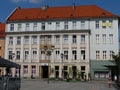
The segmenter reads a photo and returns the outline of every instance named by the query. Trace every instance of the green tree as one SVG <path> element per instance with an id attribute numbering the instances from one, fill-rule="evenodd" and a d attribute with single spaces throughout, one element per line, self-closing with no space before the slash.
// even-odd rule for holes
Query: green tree
<path id="1" fill-rule="evenodd" d="M 120 51 L 118 55 L 114 55 L 113 53 L 113 56 L 114 62 L 117 67 L 118 71 L 118 79 L 120 82 Z"/>

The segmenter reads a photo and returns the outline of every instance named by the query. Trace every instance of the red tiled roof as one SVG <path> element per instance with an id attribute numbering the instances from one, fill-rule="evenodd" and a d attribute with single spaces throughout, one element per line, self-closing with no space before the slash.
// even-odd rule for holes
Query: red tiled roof
<path id="1" fill-rule="evenodd" d="M 5 24 L 4 23 L 0 23 L 0 38 L 4 38 L 5 36 Z"/>
<path id="2" fill-rule="evenodd" d="M 59 7 L 49 7 L 45 10 L 44 10 L 40 8 L 25 8 L 27 9 L 18 8 L 11 14 L 7 20 L 8 21 L 24 20 L 41 20 L 42 18 L 42 20 L 46 19 L 44 20 L 51 19 L 61 19 L 76 18 L 97 18 L 104 17 L 102 18 L 107 17 L 117 17 L 117 16 L 99 7 L 95 5 L 88 5 L 86 6 L 75 6 L 74 10 L 73 7 L 74 6 Z"/>

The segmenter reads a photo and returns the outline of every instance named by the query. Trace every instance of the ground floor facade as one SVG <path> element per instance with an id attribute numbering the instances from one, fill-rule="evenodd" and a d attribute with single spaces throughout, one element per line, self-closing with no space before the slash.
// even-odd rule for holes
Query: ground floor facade
<path id="1" fill-rule="evenodd" d="M 65 79 L 69 78 L 68 77 L 72 79 L 88 79 L 89 77 L 89 63 L 66 63 L 60 64 L 62 63 L 25 63 L 27 64 L 23 63 L 25 64 L 21 64 L 21 68 L 20 72 L 22 73 L 20 73 L 22 78 L 31 78 L 32 75 L 35 78 L 39 78 L 41 79 L 48 78 L 49 75 L 49 78 L 62 79 L 60 78 Z M 16 70 L 16 74 L 19 74 L 19 70 L 17 68 Z M 12 70 L 13 75 L 15 75 L 15 70 L 16 69 Z"/>
<path id="2" fill-rule="evenodd" d="M 98 80 L 102 80 L 110 78 L 109 77 L 109 75 L 112 79 L 113 80 L 115 79 L 113 78 L 117 75 L 116 70 L 117 69 L 113 69 L 109 68 L 114 66 L 114 63 L 110 60 L 105 60 L 107 61 L 101 60 L 97 61 L 99 60 L 91 60 L 90 63 L 90 68 L 91 66 L 90 70 L 91 74 L 91 79 Z"/>

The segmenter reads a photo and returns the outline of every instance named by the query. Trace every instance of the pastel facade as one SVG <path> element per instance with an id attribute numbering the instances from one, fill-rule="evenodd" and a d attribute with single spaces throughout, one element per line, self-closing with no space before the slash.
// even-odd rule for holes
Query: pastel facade
<path id="1" fill-rule="evenodd" d="M 5 24 L 4 23 L 0 23 L 0 58 L 4 58 L 4 50 L 5 38 Z M 3 68 L 0 68 L 0 75 L 3 75 L 4 72 Z"/>
<path id="2" fill-rule="evenodd" d="M 11 15 L 7 18 L 6 24 L 6 28 L 5 51 L 5 58 L 17 63 L 21 64 L 21 76 L 24 77 L 30 77 L 32 74 L 34 77 L 43 78 L 47 78 L 48 76 L 48 71 L 51 78 L 65 78 L 69 75 L 70 78 L 77 78 L 79 77 L 78 73 L 81 74 L 81 78 L 84 79 L 86 76 L 88 80 L 90 71 L 92 71 L 92 74 L 96 72 L 89 69 L 92 68 L 91 63 L 92 59 L 97 61 L 102 60 L 108 60 L 112 59 L 111 56 L 112 52 L 118 53 L 118 18 L 117 16 L 98 7 L 94 5 L 89 5 L 91 6 L 80 6 L 58 7 L 50 7 L 34 8 L 24 9 L 20 8 L 16 8 Z M 44 45 L 48 47 L 47 51 L 49 51 L 52 53 L 48 56 L 45 49 L 44 49 Z M 53 45 L 55 47 L 53 51 L 50 49 Z M 61 57 L 61 53 L 63 53 L 64 57 L 62 59 Z M 86 9 L 89 12 L 85 12 Z M 62 68 L 64 72 L 62 74 Z M 13 53 L 15 54 L 13 57 Z"/>

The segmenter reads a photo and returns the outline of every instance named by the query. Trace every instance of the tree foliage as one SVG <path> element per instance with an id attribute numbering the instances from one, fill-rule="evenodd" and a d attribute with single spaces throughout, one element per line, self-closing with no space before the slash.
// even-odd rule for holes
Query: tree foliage
<path id="1" fill-rule="evenodd" d="M 113 55 L 114 62 L 118 68 L 120 65 L 120 51 L 118 55 Z"/>

